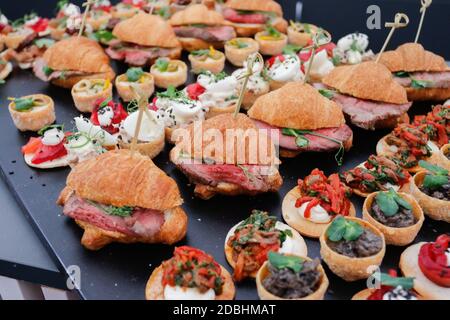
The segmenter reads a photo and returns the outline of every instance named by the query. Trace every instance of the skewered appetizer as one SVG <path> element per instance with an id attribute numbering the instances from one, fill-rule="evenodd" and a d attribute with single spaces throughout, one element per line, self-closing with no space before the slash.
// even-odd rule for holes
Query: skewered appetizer
<path id="1" fill-rule="evenodd" d="M 129 243 L 141 242 L 146 243 L 158 243 L 173 244 L 185 237 L 187 226 L 187 217 L 181 206 L 182 202 L 176 182 L 169 177 L 154 164 L 149 158 L 138 153 L 127 150 L 116 150 L 106 152 L 95 158 L 84 161 L 75 166 L 68 176 L 66 187 L 62 190 L 57 203 L 63 207 L 63 213 L 74 220 L 84 231 L 81 242 L 84 247 L 90 250 L 97 250 L 112 242 Z"/>
<path id="2" fill-rule="evenodd" d="M 408 191 L 411 176 L 407 170 L 401 167 L 398 160 L 394 158 L 389 158 L 382 156 L 370 155 L 368 160 L 354 168 L 346 171 L 340 174 L 341 180 L 351 188 L 352 188 L 354 194 L 362 197 L 366 197 L 373 192 L 382 191 L 386 191 L 392 188 L 396 191 Z"/>
<path id="3" fill-rule="evenodd" d="M 255 62 L 253 66 L 253 73 L 248 79 L 247 85 L 243 96 L 242 105 L 243 109 L 248 110 L 253 105 L 257 98 L 269 92 L 270 90 L 270 85 L 263 73 L 263 68 L 259 62 Z M 247 72 L 247 64 L 245 61 L 243 68 L 235 70 L 232 74 L 238 81 L 238 87 L 242 88 L 244 80 L 244 76 Z M 258 72 L 258 70 L 262 70 Z"/>
<path id="4" fill-rule="evenodd" d="M 131 18 L 141 12 L 141 10 L 145 4 L 145 0 L 121 0 L 121 2 L 120 2 L 114 6 L 111 10 L 112 17 L 117 19 L 124 20 Z"/>
<path id="5" fill-rule="evenodd" d="M 18 98 L 13 98 L 8 107 L 11 117 L 16 127 L 21 131 L 38 131 L 54 122 L 56 118 L 55 113 L 53 100 L 48 96 L 41 94 L 35 94 Z"/>
<path id="6" fill-rule="evenodd" d="M 444 160 L 444 157 L 437 146 L 431 141 L 429 141 L 428 134 L 423 132 L 418 128 L 412 125 L 406 124 L 399 124 L 392 132 L 381 139 L 376 146 L 377 154 L 397 159 L 400 165 L 407 170 L 412 173 L 420 171 L 419 162 L 421 160 L 425 160 L 433 164 L 442 165 Z"/>
<path id="7" fill-rule="evenodd" d="M 223 48 L 225 42 L 236 37 L 236 32 L 232 26 L 227 25 L 223 17 L 220 13 L 213 10 L 209 10 L 204 4 L 194 4 L 181 11 L 176 13 L 170 18 L 169 22 L 173 26 L 174 31 L 185 50 L 190 51 L 205 49 L 212 47 L 219 48 Z"/>
<path id="8" fill-rule="evenodd" d="M 108 79 L 111 81 L 115 78 L 115 74 L 109 63 L 108 57 L 104 52 L 101 46 L 95 41 L 82 36 L 80 37 L 71 37 L 60 41 L 47 50 L 41 59 L 36 60 L 33 69 L 36 76 L 42 80 L 64 88 L 71 88 L 78 82 L 83 79 Z"/>
<path id="9" fill-rule="evenodd" d="M 450 300 L 450 250 L 449 248 L 450 236 L 446 234 L 438 236 L 435 242 L 421 242 L 408 247 L 402 254 L 400 258 L 400 268 L 405 276 L 414 277 L 414 290 L 418 292 L 423 299 L 440 300 Z"/>
<path id="10" fill-rule="evenodd" d="M 235 293 L 235 287 L 230 274 L 225 268 L 216 262 L 212 256 L 201 250 L 191 247 L 183 246 L 174 248 L 174 256 L 168 260 L 164 261 L 160 266 L 154 269 L 146 285 L 145 294 L 147 300 L 233 300 Z"/>
<path id="11" fill-rule="evenodd" d="M 224 44 L 225 55 L 228 61 L 235 66 L 242 67 L 248 56 L 255 53 L 259 51 L 259 46 L 258 42 L 251 38 L 235 38 L 228 41 Z"/>
<path id="12" fill-rule="evenodd" d="M 121 103 L 116 103 L 112 100 L 106 99 L 108 100 L 98 100 L 93 110 L 91 115 L 90 120 L 92 124 L 99 127 L 110 134 L 114 135 L 118 133 L 121 122 L 126 119 L 128 115 L 127 111 L 124 109 Z"/>
<path id="13" fill-rule="evenodd" d="M 257 210 L 253 210 L 251 216 L 235 225 L 228 233 L 225 242 L 225 253 L 228 263 L 233 267 L 234 271 L 233 277 L 237 281 L 241 281 L 249 277 L 256 278 L 258 271 L 267 259 L 269 251 L 300 256 L 307 256 L 307 248 L 304 239 L 293 229 L 287 225 L 278 221 L 275 216 L 271 216 L 266 212 Z"/>
<path id="14" fill-rule="evenodd" d="M 325 49 L 335 45 L 333 43 L 329 43 L 320 47 L 315 53 L 313 62 L 311 66 L 308 81 L 311 83 L 320 83 L 324 77 L 328 75 L 335 68 L 330 53 L 329 55 L 330 49 Z M 310 61 L 312 53 L 311 49 L 300 50 L 298 55 L 302 61 L 302 65 L 301 70 L 304 72 L 309 69 Z"/>
<path id="15" fill-rule="evenodd" d="M 15 22 L 12 31 L 2 36 L 4 42 L 8 49 L 10 49 L 7 54 L 16 61 L 21 69 L 29 69 L 38 58 L 42 56 L 47 49 L 54 44 L 54 40 L 50 39 L 48 36 L 50 33 L 49 23 L 48 19 L 39 17 L 34 13 L 26 15 Z"/>
<path id="16" fill-rule="evenodd" d="M 329 282 L 324 270 L 320 263 L 319 259 L 312 260 L 306 257 L 282 254 L 272 251 L 268 253 L 268 259 L 259 270 L 256 277 L 256 281 L 258 296 L 263 300 L 323 300 L 325 294 L 327 290 Z"/>
<path id="17" fill-rule="evenodd" d="M 112 134 L 105 130 L 100 125 L 96 125 L 91 122 L 89 118 L 84 118 L 81 114 L 80 116 L 74 118 L 74 122 L 78 132 L 94 142 L 108 150 L 114 149 L 118 143 L 117 137 L 117 133 Z"/>
<path id="18" fill-rule="evenodd" d="M 259 45 L 259 50 L 261 54 L 268 55 L 272 55 L 272 56 L 281 54 L 283 52 L 283 48 L 287 45 L 288 39 L 286 35 L 280 32 L 271 25 L 267 25 L 265 30 L 255 34 L 255 39 Z"/>
<path id="19" fill-rule="evenodd" d="M 115 81 L 115 85 L 119 95 L 123 101 L 128 102 L 138 99 L 141 96 L 149 97 L 153 94 L 154 90 L 154 79 L 152 73 L 145 72 L 140 68 L 129 68 L 126 73 L 118 76 Z"/>
<path id="20" fill-rule="evenodd" d="M 109 0 L 101 0 L 94 3 L 91 10 L 89 12 L 87 18 L 87 23 L 91 26 L 93 31 L 101 30 L 107 28 L 109 22 L 112 17 L 111 10 L 112 6 Z"/>
<path id="21" fill-rule="evenodd" d="M 111 82 L 107 79 L 83 79 L 78 82 L 72 87 L 71 91 L 72 97 L 74 101 L 75 107 L 81 112 L 92 112 L 98 100 L 104 101 L 105 100 L 112 100 L 112 86 Z"/>
<path id="22" fill-rule="evenodd" d="M 288 43 L 301 47 L 304 47 L 310 44 L 310 42 L 319 29 L 320 28 L 312 24 L 306 23 L 295 22 L 291 20 L 287 29 Z"/>
<path id="23" fill-rule="evenodd" d="M 318 152 L 337 151 L 335 158 L 338 163 L 342 163 L 343 151 L 352 148 L 353 132 L 346 124 L 341 108 L 335 103 L 327 99 L 311 86 L 300 82 L 291 82 L 281 88 L 258 98 L 248 112 L 249 117 L 252 118 L 258 128 L 267 129 L 267 134 L 275 134 L 280 147 L 280 157 L 294 157 L 303 152 Z"/>
<path id="24" fill-rule="evenodd" d="M 374 53 L 369 49 L 368 51 L 369 42 L 368 35 L 357 32 L 346 35 L 338 40 L 336 47 L 333 51 L 333 63 L 336 65 L 351 65 L 360 63 L 366 61 L 372 60 L 374 57 Z"/>
<path id="25" fill-rule="evenodd" d="M 326 76 L 322 80 L 324 85 L 318 86 L 326 96 L 341 105 L 343 111 L 354 125 L 367 130 L 373 130 L 383 128 L 394 128 L 398 123 L 408 119 L 407 112 L 413 103 L 408 102 L 405 89 L 395 81 L 387 68 L 381 64 L 371 61 L 353 65 L 339 66 L 335 68 Z"/>
<path id="26" fill-rule="evenodd" d="M 422 45 L 417 43 L 405 43 L 393 51 L 389 51 L 385 52 L 381 55 L 380 62 L 386 65 L 389 70 L 393 73 L 394 79 L 406 89 L 409 100 L 416 101 L 431 100 L 442 101 L 450 98 L 450 70 L 444 58 L 424 49 Z"/>
<path id="27" fill-rule="evenodd" d="M 367 278 L 371 275 L 369 269 L 374 266 L 380 266 L 386 250 L 386 246 L 383 234 L 376 228 L 367 222 L 358 218 L 337 216 L 320 237 L 320 243 L 321 247 L 320 252 L 321 256 L 332 272 L 346 281 L 353 281 Z"/>
<path id="28" fill-rule="evenodd" d="M 281 55 L 275 56 L 266 61 L 267 75 L 269 79 L 270 85 L 271 90 L 275 90 L 280 88 L 284 85 L 289 82 L 298 82 L 304 80 L 304 75 L 301 69 L 301 62 L 299 58 L 295 55 L 286 54 L 288 55 Z"/>
<path id="29" fill-rule="evenodd" d="M 141 121 L 139 134 L 137 137 L 136 146 L 136 150 L 142 154 L 152 158 L 156 157 L 163 149 L 165 145 L 165 129 L 164 124 L 156 112 L 152 110 L 148 110 L 148 112 L 145 112 Z M 119 142 L 119 147 L 125 149 L 130 149 L 133 141 L 133 138 L 135 134 L 138 121 L 138 112 L 136 111 L 128 115 L 126 119 L 120 124 L 118 140 Z"/>
<path id="30" fill-rule="evenodd" d="M 154 63 L 159 57 L 167 57 L 171 59 L 177 59 L 180 57 L 182 48 L 171 26 L 159 16 L 147 14 L 141 11 L 140 13 L 129 19 L 122 21 L 115 26 L 113 30 L 113 35 L 118 39 L 111 41 L 110 46 L 106 49 L 106 53 L 114 60 L 123 60 L 130 65 L 143 67 Z"/>
<path id="31" fill-rule="evenodd" d="M 422 298 L 413 290 L 416 282 L 415 278 L 409 277 L 398 277 L 396 270 L 389 270 L 389 274 L 376 272 L 373 276 L 378 284 L 377 288 L 366 289 L 359 292 L 352 297 L 352 300 L 417 300 Z"/>
<path id="32" fill-rule="evenodd" d="M 229 0 L 224 4 L 223 11 L 224 18 L 230 22 L 230 25 L 234 27 L 238 35 L 245 37 L 254 36 L 256 33 L 264 30 L 266 24 L 271 24 L 279 31 L 285 33 L 287 30 L 287 21 L 283 19 L 283 12 L 280 4 L 271 0 Z"/>
<path id="33" fill-rule="evenodd" d="M 179 60 L 173 60 L 166 58 L 159 58 L 152 66 L 149 72 L 153 75 L 155 84 L 157 87 L 166 89 L 170 87 L 168 86 L 178 87 L 186 83 L 187 79 L 188 71 L 187 65 L 183 61 Z"/>
<path id="34" fill-rule="evenodd" d="M 363 219 L 373 225 L 384 234 L 385 240 L 388 245 L 404 246 L 413 242 L 421 228 L 424 220 L 424 215 L 422 210 L 415 198 L 408 194 L 404 193 L 398 193 L 392 189 L 388 191 L 381 191 L 370 194 L 365 200 L 363 206 Z"/>
<path id="35" fill-rule="evenodd" d="M 170 153 L 170 159 L 195 185 L 194 192 L 196 196 L 206 200 L 217 194 L 233 196 L 242 194 L 253 195 L 269 192 L 275 192 L 279 190 L 283 182 L 276 166 L 279 162 L 276 156 L 274 146 L 270 138 L 263 132 L 259 132 L 257 128 L 249 118 L 240 112 L 235 117 L 231 114 L 218 115 L 201 123 L 199 128 L 199 122 L 189 125 L 185 130 L 175 131 L 173 140 L 177 143 Z M 198 143 L 199 138 L 203 142 L 200 149 Z M 220 147 L 216 147 L 215 143 L 220 143 Z M 211 134 L 215 138 L 211 141 Z"/>
<path id="36" fill-rule="evenodd" d="M 192 99 L 186 95 L 184 91 L 177 91 L 173 86 L 169 86 L 169 88 L 164 92 L 157 93 L 157 94 L 152 103 L 152 109 L 158 113 L 158 118 L 164 123 L 166 139 L 168 141 L 173 142 L 172 134 L 175 129 L 184 127 L 196 121 L 204 120 L 207 111 L 200 101 Z"/>
<path id="37" fill-rule="evenodd" d="M 198 74 L 207 71 L 217 74 L 223 71 L 225 64 L 225 56 L 221 51 L 215 50 L 212 46 L 208 49 L 196 50 L 191 52 L 188 57 L 188 58 L 191 63 L 191 72 Z"/>
<path id="38" fill-rule="evenodd" d="M 58 2 L 56 7 L 57 13 L 56 17 L 55 17 L 49 21 L 50 34 L 53 40 L 60 40 L 68 36 L 73 35 L 79 30 L 81 23 L 81 12 L 80 7 L 74 4 L 64 0 Z"/>
<path id="39" fill-rule="evenodd" d="M 223 72 L 216 74 L 209 72 L 204 72 L 198 76 L 196 83 L 188 85 L 185 89 L 187 96 L 191 99 L 200 101 L 204 109 L 207 111 L 206 118 L 211 118 L 220 114 L 234 112 L 238 98 L 238 80 L 234 77 Z"/>
<path id="40" fill-rule="evenodd" d="M 433 219 L 450 222 L 450 178 L 449 171 L 446 169 L 420 160 L 419 165 L 428 171 L 419 171 L 413 178 L 411 184 L 411 193 L 419 203 L 426 215 Z"/>
<path id="41" fill-rule="evenodd" d="M 339 179 L 338 174 L 333 174 L 328 177 L 318 169 L 314 169 L 311 173 L 302 180 L 298 179 L 298 185 L 288 192 L 283 200 L 282 207 L 282 214 L 285 221 L 302 235 L 315 238 L 319 238 L 329 225 L 336 215 L 349 216 L 356 216 L 355 208 L 349 199 L 351 192 Z"/>

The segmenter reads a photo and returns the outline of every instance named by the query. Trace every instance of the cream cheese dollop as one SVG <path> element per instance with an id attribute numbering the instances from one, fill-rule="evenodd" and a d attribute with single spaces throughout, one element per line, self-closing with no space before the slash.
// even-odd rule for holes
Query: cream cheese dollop
<path id="1" fill-rule="evenodd" d="M 301 69 L 301 63 L 299 57 L 295 55 L 284 55 L 284 61 L 282 61 L 277 57 L 272 65 L 268 70 L 268 75 L 272 80 L 280 82 L 284 82 L 299 81 L 303 79 L 304 75 Z"/>
<path id="2" fill-rule="evenodd" d="M 64 140 L 65 136 L 63 131 L 57 128 L 53 128 L 46 131 L 45 132 L 41 140 L 44 145 L 51 146 L 55 146 L 59 144 Z"/>
<path id="3" fill-rule="evenodd" d="M 189 124 L 195 121 L 200 120 L 204 120 L 206 110 L 203 106 L 202 102 L 193 100 L 187 98 L 183 99 L 158 98 L 155 104 L 158 110 L 157 112 L 159 117 L 163 122 L 166 127 L 173 127 L 185 124 Z"/>
<path id="4" fill-rule="evenodd" d="M 254 72 L 251 77 L 249 77 L 246 89 L 247 91 L 251 91 L 255 94 L 260 94 L 268 92 L 270 88 L 269 82 L 262 76 L 262 72 L 256 72 L 256 70 L 262 70 L 260 63 L 256 62 L 253 67 Z M 242 87 L 243 81 L 244 83 L 244 78 L 238 79 L 247 72 L 247 64 L 245 61 L 243 68 L 235 70 L 232 74 L 238 82 L 239 87 Z"/>
<path id="5" fill-rule="evenodd" d="M 138 140 L 142 142 L 149 142 L 160 139 L 164 136 L 164 124 L 158 117 L 157 112 L 150 110 L 149 111 L 153 119 L 149 119 L 146 114 L 143 114 L 140 131 L 138 136 Z M 134 112 L 125 119 L 120 126 L 119 130 L 119 134 L 122 140 L 130 144 L 135 133 L 139 112 Z"/>
<path id="6" fill-rule="evenodd" d="M 199 100 L 205 108 L 215 107 L 220 108 L 225 108 L 236 103 L 238 94 L 238 83 L 237 79 L 233 76 L 228 76 L 222 79 L 217 80 L 212 73 L 208 73 L 199 75 L 197 82 L 206 90 L 203 94 L 199 96 Z"/>
<path id="7" fill-rule="evenodd" d="M 331 217 L 327 211 L 321 206 L 317 205 L 311 208 L 310 213 L 310 217 L 306 218 L 305 215 L 306 207 L 308 206 L 309 202 L 310 201 L 303 203 L 297 210 L 298 214 L 303 218 L 307 220 L 311 221 L 315 223 L 328 223 L 331 221 Z"/>
<path id="8" fill-rule="evenodd" d="M 70 16 L 79 15 L 81 14 L 81 10 L 80 10 L 79 6 L 76 5 L 71 3 L 66 3 L 68 4 L 64 5 L 62 11 L 64 15 L 70 17 Z"/>
<path id="9" fill-rule="evenodd" d="M 397 286 L 397 287 L 390 291 L 386 292 L 383 296 L 383 300 L 417 300 L 417 297 L 413 295 L 406 290 L 401 286 Z"/>
<path id="10" fill-rule="evenodd" d="M 339 57 L 342 63 L 349 64 L 357 64 L 363 61 L 368 59 L 374 55 L 372 51 L 367 49 L 369 44 L 369 40 L 367 34 L 357 33 L 352 33 L 343 37 L 338 41 L 333 53 L 335 56 Z"/>
<path id="11" fill-rule="evenodd" d="M 214 290 L 210 289 L 203 293 L 202 293 L 196 288 L 189 288 L 178 286 L 173 286 L 166 285 L 164 288 L 164 296 L 165 300 L 214 300 L 216 296 Z"/>
<path id="12" fill-rule="evenodd" d="M 111 125 L 113 117 L 114 117 L 114 110 L 109 106 L 105 106 L 107 107 L 100 108 L 98 111 L 98 119 L 100 126 L 105 127 Z"/>
<path id="13" fill-rule="evenodd" d="M 101 145 L 106 146 L 115 146 L 117 143 L 117 137 L 112 135 L 108 132 L 104 130 L 99 126 L 93 124 L 87 119 L 82 116 L 73 118 L 78 131 L 86 134 L 92 139 L 98 141 Z"/>
<path id="14" fill-rule="evenodd" d="M 70 139 L 68 143 L 65 146 L 68 153 L 67 161 L 70 163 L 78 163 L 92 158 L 103 152 L 103 148 L 100 147 L 94 144 L 92 140 L 86 136 L 82 135 L 77 136 L 77 137 Z"/>
<path id="15" fill-rule="evenodd" d="M 319 77 L 323 77 L 330 73 L 334 68 L 334 64 L 332 62 L 328 57 L 327 50 L 323 50 L 315 54 L 311 68 L 311 74 L 315 75 Z M 305 70 L 307 70 L 308 69 L 310 64 L 310 60 L 308 60 L 305 64 Z"/>

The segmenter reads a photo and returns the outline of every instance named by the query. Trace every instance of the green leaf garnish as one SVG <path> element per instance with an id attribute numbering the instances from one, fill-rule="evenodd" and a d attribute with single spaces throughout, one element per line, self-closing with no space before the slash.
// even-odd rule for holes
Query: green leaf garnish
<path id="1" fill-rule="evenodd" d="M 426 174 L 422 183 L 423 187 L 431 190 L 435 190 L 440 188 L 444 185 L 448 183 L 448 175 L 449 171 L 441 167 L 434 165 L 422 160 L 420 160 L 418 165 L 430 172 Z"/>
<path id="2" fill-rule="evenodd" d="M 51 68 L 47 66 L 43 66 L 42 70 L 47 77 L 52 73 L 53 73 L 54 70 Z"/>
<path id="3" fill-rule="evenodd" d="M 54 124 L 52 125 L 48 125 L 44 127 L 37 132 L 39 134 L 37 135 L 43 136 L 45 132 L 51 129 L 55 129 L 54 128 L 58 129 L 62 131 L 64 131 L 64 124 L 58 125 L 60 124 Z"/>
<path id="4" fill-rule="evenodd" d="M 296 55 L 302 48 L 303 47 L 291 44 L 287 44 L 283 49 L 283 54 L 285 54 Z"/>
<path id="5" fill-rule="evenodd" d="M 170 63 L 168 59 L 160 58 L 156 60 L 155 67 L 161 72 L 166 72 L 168 69 Z"/>
<path id="6" fill-rule="evenodd" d="M 420 160 L 419 162 L 419 166 L 437 175 L 448 175 L 448 173 L 449 171 L 444 168 L 440 167 L 441 166 L 434 165 L 430 163 L 423 160 Z"/>
<path id="7" fill-rule="evenodd" d="M 410 75 L 408 72 L 400 71 L 393 74 L 397 77 L 404 78 L 411 76 Z"/>
<path id="8" fill-rule="evenodd" d="M 86 200 L 88 203 L 94 206 L 109 215 L 117 216 L 122 217 L 126 217 L 131 216 L 134 210 L 133 207 L 128 206 L 118 207 L 110 205 L 106 205 L 100 204 L 96 202 L 88 200 Z"/>
<path id="9" fill-rule="evenodd" d="M 126 73 L 127 80 L 130 82 L 136 82 L 141 78 L 144 73 L 143 69 L 139 67 L 137 68 L 129 68 Z"/>
<path id="10" fill-rule="evenodd" d="M 332 90 L 326 89 L 319 89 L 318 91 L 320 94 L 328 99 L 332 99 L 334 96 L 334 95 L 336 92 Z"/>
<path id="11" fill-rule="evenodd" d="M 329 240 L 333 242 L 339 241 L 343 239 L 347 241 L 353 241 L 358 239 L 364 231 L 364 228 L 358 223 L 354 221 L 348 220 L 341 216 L 337 216 L 333 221 L 327 229 L 326 234 Z"/>
<path id="12" fill-rule="evenodd" d="M 304 259 L 301 258 L 296 256 L 288 256 L 272 251 L 271 250 L 268 254 L 268 259 L 270 264 L 274 267 L 279 270 L 282 269 L 289 269 L 295 272 L 295 273 L 299 273 L 302 269 L 303 267 Z"/>
<path id="13" fill-rule="evenodd" d="M 432 86 L 433 85 L 433 81 L 425 80 L 420 80 L 412 78 L 411 79 L 411 87 L 414 88 L 419 89 L 428 88 Z"/>
<path id="14" fill-rule="evenodd" d="M 112 40 L 116 38 L 111 31 L 107 30 L 103 29 L 105 30 L 99 30 L 94 33 L 94 36 L 97 40 L 98 41 L 107 43 Z"/>
<path id="15" fill-rule="evenodd" d="M 412 289 L 414 286 L 414 278 L 412 277 L 393 277 L 388 274 L 384 273 L 380 273 L 378 272 L 373 275 L 375 279 L 377 279 L 382 285 L 394 287 L 401 286 L 403 289 L 408 290 Z"/>
<path id="16" fill-rule="evenodd" d="M 55 40 L 46 38 L 40 38 L 42 39 L 38 39 L 34 40 L 34 44 L 39 48 L 48 48 L 52 46 L 55 42 Z"/>
<path id="17" fill-rule="evenodd" d="M 281 37 L 281 33 L 274 27 L 271 24 L 267 24 L 265 28 L 266 33 L 271 37 L 274 38 L 279 38 Z"/>
<path id="18" fill-rule="evenodd" d="M 22 112 L 27 111 L 33 108 L 35 104 L 34 105 L 34 100 L 31 96 L 30 98 L 24 98 L 14 99 L 14 107 L 16 111 Z"/>
<path id="19" fill-rule="evenodd" d="M 384 192 L 380 192 L 376 195 L 375 200 L 378 205 L 385 216 L 389 217 L 393 216 L 399 212 L 400 206 L 408 210 L 412 210 L 412 206 L 396 192 L 392 188 L 388 191 Z"/>

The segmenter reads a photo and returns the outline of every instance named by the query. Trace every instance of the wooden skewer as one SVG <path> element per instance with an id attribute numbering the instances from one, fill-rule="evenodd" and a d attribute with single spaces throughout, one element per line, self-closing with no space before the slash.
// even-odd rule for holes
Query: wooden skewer
<path id="1" fill-rule="evenodd" d="M 86 2 L 82 4 L 83 7 L 87 7 L 86 8 L 83 15 L 82 21 L 78 35 L 78 37 L 82 36 L 86 25 L 87 17 L 92 5 L 95 4 L 96 0 L 87 0 Z"/>
<path id="2" fill-rule="evenodd" d="M 421 16 L 418 28 L 414 42 L 417 43 L 420 35 L 424 19 L 427 8 L 432 4 L 432 0 L 421 0 L 421 9 L 420 7 Z"/>
<path id="3" fill-rule="evenodd" d="M 390 27 L 391 29 L 384 43 L 382 48 L 377 57 L 376 62 L 377 64 L 382 54 L 385 50 L 387 46 L 390 41 L 392 36 L 397 28 L 399 28 L 406 27 L 409 23 L 409 19 L 407 15 L 403 13 L 397 13 L 395 16 L 394 22 L 389 22 L 385 23 L 385 27 Z"/>
<path id="4" fill-rule="evenodd" d="M 264 60 L 261 54 L 259 53 L 255 53 L 253 54 L 248 56 L 246 61 L 247 69 L 246 73 L 242 75 L 237 79 L 240 80 L 244 79 L 243 85 L 242 85 L 239 96 L 234 113 L 235 118 L 238 114 L 240 110 L 243 100 L 246 89 L 249 79 L 253 74 L 261 72 L 263 68 L 264 64 Z M 259 62 L 258 69 L 255 71 L 253 67 L 255 63 Z"/>
<path id="5" fill-rule="evenodd" d="M 325 45 L 329 43 L 330 43 L 332 38 L 330 33 L 329 32 L 322 29 L 319 29 L 314 35 L 312 39 L 314 43 L 310 46 L 303 49 L 311 49 L 311 55 L 309 61 L 308 68 L 306 71 L 303 82 L 305 84 L 308 82 L 310 73 L 314 59 L 316 51 L 321 45 Z"/>

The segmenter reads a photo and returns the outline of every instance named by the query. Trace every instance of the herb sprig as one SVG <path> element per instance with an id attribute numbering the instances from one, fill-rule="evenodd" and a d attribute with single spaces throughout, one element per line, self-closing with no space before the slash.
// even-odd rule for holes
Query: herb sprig
<path id="1" fill-rule="evenodd" d="M 289 269 L 295 272 L 295 273 L 299 273 L 303 268 L 304 259 L 300 257 L 294 256 L 289 256 L 281 254 L 276 252 L 270 251 L 268 254 L 268 259 L 270 264 L 274 267 L 279 270 L 282 269 Z"/>
<path id="2" fill-rule="evenodd" d="M 343 239 L 347 241 L 352 241 L 356 240 L 361 236 L 365 229 L 357 222 L 346 219 L 342 216 L 337 216 L 333 221 L 328 228 L 326 232 L 327 237 L 330 241 L 337 242 Z"/>
<path id="3" fill-rule="evenodd" d="M 399 212 L 400 207 L 405 208 L 403 209 L 411 210 L 412 206 L 396 192 L 391 187 L 390 190 L 386 192 L 379 192 L 375 198 L 376 202 L 384 215 L 388 217 L 393 216 Z"/>
<path id="4" fill-rule="evenodd" d="M 440 188 L 444 185 L 448 183 L 448 177 L 449 171 L 441 167 L 434 165 L 422 160 L 419 161 L 419 166 L 429 171 L 426 175 L 422 183 L 423 187 L 431 190 L 435 190 Z"/>

